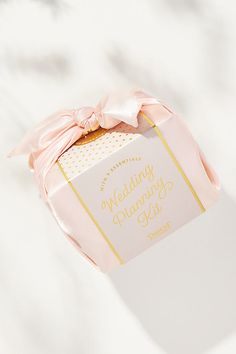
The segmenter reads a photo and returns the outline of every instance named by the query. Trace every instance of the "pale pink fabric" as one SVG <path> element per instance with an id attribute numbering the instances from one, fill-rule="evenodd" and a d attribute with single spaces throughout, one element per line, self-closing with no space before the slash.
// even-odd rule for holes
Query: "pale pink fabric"
<path id="1" fill-rule="evenodd" d="M 158 104 L 157 100 L 141 91 L 132 91 L 125 94 L 123 93 L 109 95 L 100 101 L 95 108 L 91 107 L 85 107 L 75 110 L 69 110 L 61 111 L 44 120 L 25 136 L 22 141 L 8 156 L 24 154 L 29 154 L 29 162 L 30 168 L 34 170 L 36 180 L 39 186 L 41 195 L 46 202 L 47 199 L 47 191 L 45 187 L 45 180 L 48 173 L 59 157 L 81 137 L 85 135 L 89 132 L 95 130 L 100 126 L 105 129 L 109 129 L 115 126 L 121 122 L 124 122 L 136 128 L 138 124 L 137 116 L 142 107 L 149 105 Z"/>
<path id="2" fill-rule="evenodd" d="M 29 154 L 29 160 L 30 166 L 34 171 L 41 190 L 41 194 L 48 204 L 59 225 L 84 256 L 103 271 L 107 272 L 119 264 L 117 259 L 83 207 L 78 201 L 68 184 L 55 164 L 58 157 L 81 137 L 99 126 L 108 129 L 113 127 L 122 121 L 135 127 L 138 125 L 138 114 L 141 110 L 158 126 L 197 194 L 206 210 L 214 203 L 218 197 L 220 187 L 218 177 L 206 160 L 198 145 L 182 120 L 154 98 L 140 91 L 122 95 L 110 95 L 100 102 L 95 108 L 85 107 L 75 110 L 62 111 L 47 119 L 26 135 L 21 144 L 10 155 Z"/>

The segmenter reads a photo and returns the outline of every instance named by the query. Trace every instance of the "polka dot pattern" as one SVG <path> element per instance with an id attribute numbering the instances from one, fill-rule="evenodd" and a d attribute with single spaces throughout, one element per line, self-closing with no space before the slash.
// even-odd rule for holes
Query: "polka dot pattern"
<path id="1" fill-rule="evenodd" d="M 82 145 L 74 145 L 65 152 L 59 159 L 60 164 L 68 177 L 71 181 L 75 177 L 109 156 L 125 146 L 134 140 L 137 139 L 140 134 L 137 129 L 122 123 L 114 128 L 107 131 L 106 133 L 94 140 Z"/>

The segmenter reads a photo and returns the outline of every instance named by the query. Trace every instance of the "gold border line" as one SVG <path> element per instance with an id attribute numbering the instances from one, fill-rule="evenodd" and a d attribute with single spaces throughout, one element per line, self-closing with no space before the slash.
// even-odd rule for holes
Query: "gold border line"
<path id="1" fill-rule="evenodd" d="M 57 166 L 58 164 L 59 169 L 69 185 L 72 190 L 80 202 L 91 219 L 104 238 L 111 250 L 118 260 L 120 264 L 124 264 L 124 261 L 116 250 L 114 246 L 104 232 L 100 226 L 90 210 L 86 204 L 77 190 L 69 179 L 67 175 L 64 170 L 59 161 L 57 161 Z"/>
<path id="2" fill-rule="evenodd" d="M 155 125 L 153 121 L 148 117 L 147 117 L 145 113 L 141 111 L 140 113 L 144 118 L 150 125 L 153 128 L 163 144 L 166 150 L 170 156 L 176 167 L 180 173 L 191 192 L 196 201 L 200 208 L 201 212 L 205 212 L 205 208 L 202 203 L 192 185 L 190 181 L 185 173 L 182 168 L 175 156 L 170 147 L 159 128 Z"/>
<path id="3" fill-rule="evenodd" d="M 176 167 L 187 185 L 200 208 L 201 212 L 205 212 L 205 209 L 197 194 L 192 185 L 175 156 L 160 130 L 149 117 L 147 117 L 145 113 L 141 111 L 140 113 L 149 124 L 154 130 L 161 141 Z M 80 202 L 91 219 L 97 228 L 100 232 L 110 248 L 113 253 L 118 260 L 120 264 L 125 264 L 122 258 L 116 250 L 114 246 L 104 232 L 88 207 L 77 190 L 72 183 L 65 172 L 58 159 L 57 164 L 59 169 L 69 185 L 72 190 Z"/>

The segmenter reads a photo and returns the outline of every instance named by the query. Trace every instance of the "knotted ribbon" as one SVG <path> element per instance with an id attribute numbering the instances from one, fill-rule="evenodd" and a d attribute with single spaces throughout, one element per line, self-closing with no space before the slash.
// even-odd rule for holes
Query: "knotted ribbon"
<path id="1" fill-rule="evenodd" d="M 156 99 L 148 95 L 141 91 L 133 91 L 126 94 L 115 94 L 107 96 L 99 102 L 95 108 L 91 107 L 84 107 L 73 110 L 63 110 L 49 117 L 40 123 L 32 130 L 27 133 L 21 142 L 9 155 L 10 156 L 25 154 L 29 154 L 29 166 L 34 171 L 37 182 L 39 186 L 42 198 L 47 201 L 47 192 L 45 186 L 45 180 L 48 173 L 54 164 L 63 153 L 79 139 L 90 132 L 96 130 L 99 126 L 106 129 L 112 128 L 122 122 L 134 127 L 138 127 L 138 115 L 142 107 L 147 105 L 151 105 L 159 103 Z"/>

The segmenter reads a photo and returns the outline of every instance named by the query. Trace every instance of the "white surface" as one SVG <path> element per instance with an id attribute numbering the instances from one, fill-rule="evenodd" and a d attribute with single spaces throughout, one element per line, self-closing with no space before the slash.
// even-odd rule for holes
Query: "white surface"
<path id="1" fill-rule="evenodd" d="M 65 1 L 61 0 L 15 1 L 0 1 L 0 68 L 1 170 L 0 303 L 0 352 L 6 354 L 116 354 L 120 353 L 179 354 L 230 354 L 236 352 L 236 211 L 235 160 L 236 142 L 235 138 L 236 48 L 235 1 L 205 0 L 135 0 Z M 94 104 L 107 90 L 136 85 L 160 97 L 186 118 L 192 131 L 223 181 L 224 190 L 220 202 L 206 214 L 200 217 L 111 275 L 103 275 L 90 267 L 64 237 L 40 199 L 24 159 L 6 160 L 3 155 L 17 143 L 27 129 L 44 117 L 60 108 Z"/>

